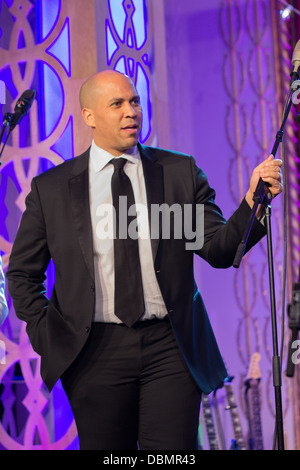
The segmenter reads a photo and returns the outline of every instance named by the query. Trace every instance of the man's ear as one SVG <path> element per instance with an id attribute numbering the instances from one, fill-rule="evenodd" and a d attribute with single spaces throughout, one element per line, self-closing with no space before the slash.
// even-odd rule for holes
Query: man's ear
<path id="1" fill-rule="evenodd" d="M 82 111 L 82 115 L 84 120 L 87 125 L 94 128 L 95 127 L 94 123 L 94 119 L 93 110 L 89 108 L 83 108 Z"/>

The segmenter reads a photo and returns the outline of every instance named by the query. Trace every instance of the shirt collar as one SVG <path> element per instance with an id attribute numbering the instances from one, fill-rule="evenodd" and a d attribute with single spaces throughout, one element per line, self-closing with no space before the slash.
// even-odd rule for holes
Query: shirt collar
<path id="1" fill-rule="evenodd" d="M 115 157 L 111 154 L 105 150 L 97 146 L 93 139 L 91 146 L 90 153 L 90 157 L 93 167 L 94 171 L 97 172 L 101 171 L 109 162 L 113 158 L 118 158 L 120 157 Z M 132 163 L 136 164 L 140 164 L 140 157 L 139 152 L 137 146 L 135 146 L 119 156 L 125 158 Z"/>

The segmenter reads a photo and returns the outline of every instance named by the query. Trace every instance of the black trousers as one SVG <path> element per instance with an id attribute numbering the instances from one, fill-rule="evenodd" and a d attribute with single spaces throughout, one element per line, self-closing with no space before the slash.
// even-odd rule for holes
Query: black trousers
<path id="1" fill-rule="evenodd" d="M 93 327 L 88 341 L 79 356 L 62 377 L 62 383 L 73 412 L 77 427 L 81 450 L 135 450 L 139 448 L 145 450 L 197 450 L 197 442 L 201 394 L 181 355 L 168 319 L 141 322 L 131 328 L 121 325 L 95 323 Z"/>

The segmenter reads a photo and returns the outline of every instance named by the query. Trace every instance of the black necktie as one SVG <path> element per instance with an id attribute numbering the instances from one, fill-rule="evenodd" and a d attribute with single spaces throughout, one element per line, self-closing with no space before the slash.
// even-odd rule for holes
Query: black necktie
<path id="1" fill-rule="evenodd" d="M 141 272 L 137 235 L 137 231 L 132 229 L 136 219 L 136 214 L 132 216 L 128 216 L 128 211 L 131 206 L 135 204 L 134 196 L 132 186 L 129 178 L 125 173 L 123 168 L 127 160 L 123 158 L 114 158 L 111 162 L 114 167 L 114 171 L 111 182 L 113 205 L 115 210 L 116 220 L 114 239 L 115 277 L 115 315 L 125 324 L 130 327 L 133 325 L 144 312 L 144 301 Z M 127 231 L 130 223 L 131 229 Z M 123 196 L 122 201 L 119 196 Z"/>

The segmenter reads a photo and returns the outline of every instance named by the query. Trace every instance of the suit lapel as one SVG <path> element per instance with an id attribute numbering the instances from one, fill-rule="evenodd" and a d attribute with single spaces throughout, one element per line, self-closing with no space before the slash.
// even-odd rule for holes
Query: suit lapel
<path id="1" fill-rule="evenodd" d="M 75 157 L 73 169 L 73 175 L 69 180 L 69 188 L 72 214 L 73 214 L 74 223 L 82 253 L 92 280 L 94 277 L 93 246 L 92 228 L 90 214 L 89 191 L 89 149 L 85 153 L 78 157 Z"/>
<path id="2" fill-rule="evenodd" d="M 152 205 L 161 205 L 164 201 L 163 167 L 158 163 L 157 158 L 152 148 L 146 147 L 140 144 L 138 146 L 140 152 L 143 168 L 147 197 L 147 202 L 148 208 L 150 229 L 153 235 L 154 231 L 158 235 L 155 238 L 151 237 L 151 241 L 153 260 L 155 261 L 161 233 L 161 224 L 157 227 L 153 226 L 158 222 L 151 216 L 151 212 Z"/>
<path id="3" fill-rule="evenodd" d="M 74 223 L 82 253 L 86 263 L 89 272 L 92 279 L 94 279 L 93 246 L 92 226 L 90 215 L 89 188 L 89 148 L 85 153 L 75 158 L 72 172 L 72 176 L 69 180 L 69 187 L 72 215 L 73 213 Z M 151 218 L 151 209 L 152 205 L 161 205 L 164 201 L 163 168 L 158 162 L 153 149 L 139 144 L 138 145 L 142 161 L 147 197 L 147 201 L 149 216 L 150 230 L 156 219 Z M 154 232 L 158 234 L 155 238 L 151 237 L 151 241 L 153 260 L 155 261 L 161 233 L 161 225 L 158 228 L 154 227 Z"/>

